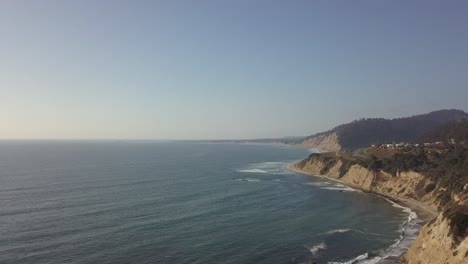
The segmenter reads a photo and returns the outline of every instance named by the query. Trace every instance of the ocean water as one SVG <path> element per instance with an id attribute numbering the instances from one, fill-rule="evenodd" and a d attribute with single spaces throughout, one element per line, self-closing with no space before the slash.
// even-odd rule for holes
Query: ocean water
<path id="1" fill-rule="evenodd" d="M 308 156 L 307 150 L 278 145 L 254 144 L 221 144 L 135 141 L 130 142 L 2 141 L 0 145 L 0 263 L 125 263 L 224 264 L 233 263 L 271 264 L 304 263 L 310 258 L 319 263 L 375 263 L 383 256 L 400 254 L 413 234 L 414 216 L 408 209 L 400 208 L 377 196 L 365 193 L 328 181 L 287 171 L 284 165 Z"/>

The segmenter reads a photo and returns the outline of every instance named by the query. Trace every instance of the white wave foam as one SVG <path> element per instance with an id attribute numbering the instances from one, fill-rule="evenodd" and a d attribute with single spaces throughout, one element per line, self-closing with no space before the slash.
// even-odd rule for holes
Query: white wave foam
<path id="1" fill-rule="evenodd" d="M 368 253 L 363 253 L 365 254 L 360 255 L 355 258 L 348 261 L 342 262 L 328 262 L 328 264 L 350 264 L 359 263 L 357 262 L 365 260 L 368 258 Z"/>
<path id="2" fill-rule="evenodd" d="M 267 173 L 269 172 L 259 169 L 246 169 L 244 170 L 237 170 L 237 172 L 246 173 Z"/>
<path id="3" fill-rule="evenodd" d="M 356 263 L 359 264 L 374 264 L 378 263 L 381 259 L 382 261 L 382 258 L 378 256 L 371 259 L 368 259 L 362 260 Z"/>
<path id="4" fill-rule="evenodd" d="M 344 228 L 342 229 L 335 229 L 321 234 L 330 235 L 332 235 L 337 233 L 354 232 L 361 233 L 367 235 L 382 236 L 386 236 L 381 234 L 375 233 L 367 232 L 355 229 Z"/>
<path id="5" fill-rule="evenodd" d="M 334 187 L 323 187 L 319 189 L 326 190 L 341 191 L 352 192 L 356 191 L 356 190 L 349 187 L 343 186 L 344 187 L 338 186 Z"/>
<path id="6" fill-rule="evenodd" d="M 336 230 L 332 230 L 325 233 L 324 234 L 332 235 L 333 234 L 339 233 L 343 233 L 351 231 L 353 229 L 334 229 Z"/>
<path id="7" fill-rule="evenodd" d="M 385 198 L 385 200 L 389 202 L 393 206 L 400 209 L 404 212 L 408 214 L 407 221 L 402 224 L 399 229 L 400 235 L 390 247 L 385 250 L 383 254 L 383 258 L 391 256 L 398 256 L 402 254 L 411 244 L 416 238 L 418 234 L 420 227 L 421 220 L 418 218 L 416 213 L 409 208 L 400 205 L 389 199 Z"/>
<path id="8" fill-rule="evenodd" d="M 283 162 L 262 162 L 264 163 L 260 163 L 260 165 L 266 166 L 277 165 L 281 165 L 285 163 Z"/>
<path id="9" fill-rule="evenodd" d="M 393 207 L 399 208 L 403 210 L 403 212 L 408 213 L 408 222 L 409 222 L 417 218 L 417 214 L 409 208 L 407 207 L 402 206 L 387 198 L 384 199 L 388 201 L 388 202 L 392 204 Z"/>
<path id="10" fill-rule="evenodd" d="M 285 166 L 288 163 L 284 162 L 260 162 L 262 163 L 257 163 L 249 165 L 236 171 L 240 173 L 260 173 L 264 174 L 281 175 L 292 174 L 292 172 L 288 171 Z"/>
<path id="11" fill-rule="evenodd" d="M 376 257 L 369 259 L 368 258 L 368 253 L 363 253 L 365 254 L 360 255 L 355 258 L 348 261 L 342 262 L 328 262 L 328 264 L 375 264 L 379 262 L 382 258 L 380 257 Z"/>
<path id="12" fill-rule="evenodd" d="M 237 181 L 244 182 L 259 182 L 262 180 L 255 178 L 243 178 L 241 179 L 237 179 Z"/>
<path id="13" fill-rule="evenodd" d="M 341 191 L 354 192 L 359 190 L 355 189 L 339 183 L 332 182 L 334 183 L 324 181 L 322 182 L 312 182 L 304 183 L 304 185 L 308 185 L 312 186 L 321 187 L 320 189 L 327 190 L 337 191 Z"/>
<path id="14" fill-rule="evenodd" d="M 319 187 L 330 186 L 330 183 L 328 182 L 306 182 L 308 183 L 304 183 L 304 185 L 316 186 Z"/>
<path id="15" fill-rule="evenodd" d="M 403 223 L 400 231 L 403 233 L 405 230 L 407 225 L 412 222 L 418 219 L 417 216 L 417 214 L 409 208 L 407 207 L 402 206 L 387 198 L 384 199 L 389 202 L 394 207 L 402 209 L 402 211 L 408 214 L 407 222 Z"/>
<path id="16" fill-rule="evenodd" d="M 363 254 L 351 260 L 344 262 L 328 262 L 328 264 L 375 264 L 389 256 L 400 256 L 411 244 L 417 236 L 420 228 L 420 221 L 418 218 L 416 213 L 409 208 L 400 205 L 394 202 L 389 199 L 385 198 L 392 206 L 402 209 L 402 211 L 408 214 L 407 220 L 401 226 L 399 231 L 401 234 L 398 239 L 396 239 L 394 243 L 384 250 L 382 252 L 379 256 L 374 257 L 370 259 L 368 257 L 368 253 Z M 357 230 L 351 230 L 353 231 L 365 233 L 365 232 Z M 373 234 L 372 232 L 367 234 Z M 333 230 L 328 232 L 335 231 Z"/>
<path id="17" fill-rule="evenodd" d="M 325 250 L 327 247 L 327 245 L 323 242 L 320 243 L 315 245 L 309 248 L 308 248 L 313 255 L 315 255 L 321 250 Z"/>

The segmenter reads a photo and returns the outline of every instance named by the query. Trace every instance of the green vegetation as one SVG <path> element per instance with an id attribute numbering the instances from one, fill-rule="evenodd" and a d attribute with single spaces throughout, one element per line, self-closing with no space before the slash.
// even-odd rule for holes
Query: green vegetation
<path id="1" fill-rule="evenodd" d="M 468 183 L 468 148 L 457 146 L 452 149 L 446 152 L 446 153 L 430 155 L 428 158 L 429 161 L 423 166 L 421 166 L 420 170 L 428 175 L 433 179 L 442 184 L 442 186 L 446 186 L 453 190 L 461 191 L 464 185 Z"/>
<path id="2" fill-rule="evenodd" d="M 436 188 L 436 185 L 433 183 L 429 184 L 425 187 L 425 192 L 428 193 L 432 191 Z"/>
<path id="3" fill-rule="evenodd" d="M 341 158 L 342 166 L 340 167 L 339 176 L 339 177 L 343 177 L 349 170 L 352 166 L 356 164 L 357 163 L 353 160 L 345 159 L 346 158 Z"/>
<path id="4" fill-rule="evenodd" d="M 421 147 L 410 152 L 396 153 L 388 157 L 381 158 L 371 155 L 367 158 L 359 160 L 357 163 L 366 168 L 372 171 L 384 171 L 395 176 L 400 172 L 410 171 L 415 171 L 429 177 L 441 187 L 446 187 L 450 190 L 458 192 L 463 190 L 464 185 L 468 183 L 468 148 L 463 145 L 454 145 L 443 152 L 430 151 Z M 430 192 L 436 187 L 431 185 L 426 187 L 425 191 Z M 450 199 L 450 197 L 440 197 L 444 199 Z M 448 192 L 442 195 L 451 195 Z"/>
<path id="5" fill-rule="evenodd" d="M 324 167 L 321 169 L 320 174 L 325 174 L 336 164 L 336 160 L 334 158 L 330 157 L 324 157 L 323 159 Z"/>
<path id="6" fill-rule="evenodd" d="M 355 150 L 361 148 L 366 148 L 373 144 L 382 144 L 396 142 L 415 142 L 423 136 L 438 127 L 448 122 L 461 120 L 468 117 L 468 114 L 460 110 L 440 110 L 431 113 L 404 118 L 391 119 L 375 118 L 371 118 L 356 120 L 350 123 L 341 125 L 336 127 L 331 130 L 310 136 L 304 139 L 312 138 L 316 136 L 325 135 L 333 133 L 337 133 L 339 144 L 346 150 Z"/>
<path id="7" fill-rule="evenodd" d="M 464 186 L 468 183 L 468 146 L 457 144 L 449 147 L 446 151 L 438 152 L 420 147 L 408 152 L 397 152 L 390 155 L 381 155 L 378 157 L 371 152 L 366 156 L 362 153 L 352 155 L 351 153 L 341 154 L 330 153 L 320 154 L 312 154 L 308 157 L 324 162 L 324 166 L 320 173 L 325 174 L 340 160 L 343 164 L 340 169 L 340 177 L 346 174 L 350 167 L 356 164 L 375 172 L 383 171 L 396 177 L 400 172 L 413 171 L 418 172 L 430 178 L 435 184 L 431 184 L 425 187 L 425 193 L 435 190 L 436 186 L 445 187 L 449 190 L 457 192 L 462 191 Z M 443 203 L 450 201 L 450 192 L 445 192 L 440 194 L 439 198 Z M 301 164 L 305 164 L 306 160 Z"/>
<path id="8" fill-rule="evenodd" d="M 333 153 L 325 153 L 323 154 L 313 153 L 309 155 L 308 159 L 301 161 L 298 165 L 300 166 L 300 167 L 305 165 L 305 162 L 309 159 L 313 159 L 321 161 L 324 165 L 325 166 L 321 169 L 320 174 L 326 174 L 336 163 L 336 155 Z"/>
<path id="9" fill-rule="evenodd" d="M 409 148 L 405 151 L 399 152 L 387 149 L 373 148 L 351 152 L 335 153 L 311 154 L 309 157 L 323 162 L 324 166 L 320 173 L 325 175 L 339 160 L 343 164 L 340 169 L 339 173 L 340 177 L 346 174 L 353 165 L 357 164 L 374 172 L 382 171 L 390 174 L 396 177 L 400 172 L 413 171 L 420 173 L 426 177 L 430 178 L 433 183 L 424 187 L 423 192 L 428 193 L 438 188 L 446 188 L 447 191 L 441 192 L 436 195 L 442 206 L 451 204 L 451 193 L 463 191 L 464 186 L 468 184 L 468 120 L 457 121 L 442 126 L 429 133 L 425 138 L 429 141 L 441 141 L 446 142 L 444 146 L 440 145 L 427 147 L 421 146 L 413 148 Z M 456 140 L 454 145 L 451 139 Z"/>
<path id="10" fill-rule="evenodd" d="M 468 119 L 465 119 L 458 122 L 454 121 L 443 125 L 437 128 L 424 136 L 420 140 L 420 142 L 433 142 L 437 141 L 446 142 L 451 142 L 452 139 L 460 144 L 468 143 Z"/>
<path id="11" fill-rule="evenodd" d="M 418 168 L 423 165 L 427 162 L 427 157 L 426 157 L 423 149 L 420 148 L 412 152 L 402 153 L 395 153 L 387 157 L 379 158 L 372 154 L 366 159 L 362 159 L 358 161 L 360 165 L 372 171 L 378 171 L 382 170 L 395 176 L 396 176 L 399 171 L 404 171 L 413 170 Z"/>
<path id="12" fill-rule="evenodd" d="M 455 247 L 459 245 L 460 242 L 468 236 L 468 205 L 460 205 L 449 209 L 444 212 L 444 216 L 450 219 L 449 224 L 450 229 L 449 231 L 455 239 Z"/>

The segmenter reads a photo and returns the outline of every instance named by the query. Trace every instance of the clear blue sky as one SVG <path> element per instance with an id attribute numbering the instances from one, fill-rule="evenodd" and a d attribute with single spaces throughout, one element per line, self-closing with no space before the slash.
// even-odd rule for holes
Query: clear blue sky
<path id="1" fill-rule="evenodd" d="M 0 138 L 28 138 L 193 139 L 249 138 L 312 134 L 361 117 L 400 117 L 445 108 L 468 110 L 468 1 L 291 1 L 129 1 L 40 1 L 2 0 L 0 7 Z"/>

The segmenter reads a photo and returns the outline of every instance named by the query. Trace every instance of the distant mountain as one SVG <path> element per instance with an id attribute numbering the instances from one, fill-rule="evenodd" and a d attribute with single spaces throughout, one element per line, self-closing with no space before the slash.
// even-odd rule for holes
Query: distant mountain
<path id="1" fill-rule="evenodd" d="M 468 114 L 460 110 L 450 109 L 452 110 L 441 110 L 432 112 L 425 114 L 402 118 L 389 119 L 379 118 L 373 118 L 356 120 L 350 123 L 337 126 L 331 130 L 313 135 L 305 138 L 299 145 L 306 147 L 319 149 L 323 151 L 329 151 L 352 150 L 367 147 L 373 144 L 380 144 L 396 142 L 415 142 L 423 136 L 438 127 L 453 121 L 458 121 L 468 118 Z"/>

